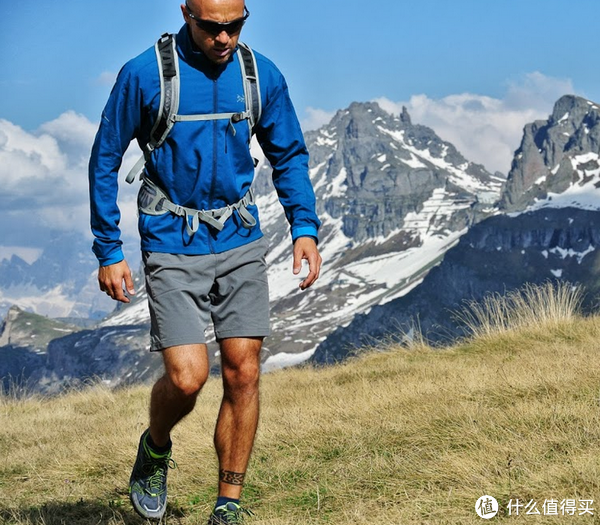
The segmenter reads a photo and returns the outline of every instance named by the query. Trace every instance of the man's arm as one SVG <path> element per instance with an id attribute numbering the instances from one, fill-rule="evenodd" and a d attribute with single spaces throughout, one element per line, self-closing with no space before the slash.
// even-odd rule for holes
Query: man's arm
<path id="1" fill-rule="evenodd" d="M 98 280 L 100 289 L 112 298 L 125 303 L 130 302 L 124 289 L 130 294 L 135 293 L 130 269 L 122 253 L 119 227 L 120 213 L 117 203 L 118 189 L 118 173 L 124 154 L 139 128 L 140 122 L 139 99 L 140 91 L 125 66 L 121 71 L 102 114 L 100 125 L 92 149 L 89 165 L 91 228 L 95 238 L 93 250 L 99 262 Z"/>

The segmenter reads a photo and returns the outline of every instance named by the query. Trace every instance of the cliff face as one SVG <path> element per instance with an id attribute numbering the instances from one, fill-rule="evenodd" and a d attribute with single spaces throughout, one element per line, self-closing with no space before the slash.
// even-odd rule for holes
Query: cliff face
<path id="1" fill-rule="evenodd" d="M 552 113 L 547 120 L 534 122 L 525 126 L 522 142 L 515 155 L 501 202 L 501 208 L 508 212 L 520 211 L 541 201 L 547 200 L 549 196 L 563 194 L 589 184 L 591 178 L 597 177 L 600 166 L 599 158 L 600 150 L 600 106 L 583 98 L 569 95 L 560 98 L 556 103 Z"/>
<path id="2" fill-rule="evenodd" d="M 336 330 L 318 347 L 312 359 L 318 363 L 329 363 L 344 359 L 353 348 L 386 337 L 399 337 L 402 332 L 408 333 L 416 324 L 431 342 L 447 342 L 464 335 L 461 324 L 453 315 L 461 309 L 465 300 L 480 299 L 490 293 L 502 293 L 519 288 L 525 283 L 541 283 L 558 279 L 583 286 L 586 291 L 585 308 L 594 307 L 600 288 L 598 269 L 600 265 L 600 212 L 570 208 L 537 210 L 514 217 L 499 214 L 476 225 L 462 237 L 457 245 L 447 252 L 442 263 L 431 271 L 420 285 L 410 293 L 387 304 L 375 307 L 367 314 L 357 316 L 349 326 Z"/>
<path id="3" fill-rule="evenodd" d="M 457 230 L 480 219 L 475 215 L 498 198 L 502 180 L 486 171 L 482 166 L 469 162 L 449 143 L 442 141 L 431 128 L 413 124 L 406 110 L 398 117 L 387 114 L 376 103 L 354 104 L 345 110 L 338 112 L 329 125 L 316 132 L 307 133 L 307 138 L 314 166 L 322 166 L 328 180 L 336 183 L 329 190 L 317 194 L 324 210 L 333 218 L 342 220 L 344 234 L 357 242 L 388 235 L 393 231 L 410 226 L 410 214 L 420 213 L 436 191 L 444 195 L 446 204 L 461 203 L 460 209 L 455 209 L 449 225 L 448 216 L 434 219 L 431 232 L 449 228 Z"/>

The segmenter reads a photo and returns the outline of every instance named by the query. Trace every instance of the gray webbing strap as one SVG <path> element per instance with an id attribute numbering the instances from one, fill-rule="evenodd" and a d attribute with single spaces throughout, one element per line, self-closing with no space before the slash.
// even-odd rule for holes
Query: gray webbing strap
<path id="1" fill-rule="evenodd" d="M 174 204 L 168 198 L 162 190 L 145 176 L 138 196 L 138 207 L 141 212 L 150 215 L 162 215 L 169 212 L 186 219 L 186 231 L 190 237 L 198 231 L 200 220 L 220 231 L 224 228 L 225 222 L 230 218 L 234 211 L 237 211 L 243 226 L 249 230 L 256 225 L 256 220 L 246 207 L 255 204 L 253 190 L 249 189 L 245 196 L 236 203 L 222 208 L 211 210 L 198 210 Z"/>
<path id="2" fill-rule="evenodd" d="M 254 132 L 254 128 L 261 118 L 262 112 L 262 102 L 260 94 L 260 88 L 258 70 L 254 53 L 249 46 L 242 42 L 238 42 L 238 59 L 242 73 L 244 92 L 246 104 L 246 109 L 249 114 L 248 124 L 250 129 L 250 137 Z"/>
<path id="3" fill-rule="evenodd" d="M 155 45 L 160 84 L 160 101 L 156 120 L 150 132 L 150 139 L 143 150 L 143 154 L 127 175 L 126 180 L 130 185 L 137 177 L 142 175 L 146 161 L 154 149 L 160 147 L 170 132 L 175 122 L 173 117 L 177 114 L 179 106 L 180 81 L 179 68 L 175 38 L 170 33 L 164 33 Z"/>
<path id="4" fill-rule="evenodd" d="M 242 113 L 225 113 L 209 114 L 187 115 L 175 115 L 173 118 L 175 122 L 194 121 L 221 120 L 222 119 L 231 120 L 234 122 L 238 122 L 247 118 L 247 111 Z"/>
<path id="5" fill-rule="evenodd" d="M 172 34 L 164 33 L 155 45 L 155 50 L 159 71 L 161 94 L 158 113 L 158 117 L 154 124 L 150 134 L 150 140 L 146 147 L 146 153 L 150 154 L 155 148 L 160 147 L 168 135 L 174 124 L 173 116 L 177 114 L 179 107 L 180 84 L 179 63 L 176 47 L 176 41 Z"/>
<path id="6" fill-rule="evenodd" d="M 146 161 L 146 156 L 143 154 L 129 172 L 126 178 L 126 182 L 130 184 L 138 177 L 142 175 Z"/>

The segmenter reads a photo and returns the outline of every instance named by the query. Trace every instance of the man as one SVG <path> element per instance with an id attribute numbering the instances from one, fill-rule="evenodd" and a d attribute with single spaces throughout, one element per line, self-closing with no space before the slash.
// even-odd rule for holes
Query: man
<path id="1" fill-rule="evenodd" d="M 151 317 L 151 350 L 162 352 L 166 374 L 151 389 L 149 428 L 142 434 L 130 482 L 131 501 L 136 511 L 145 518 L 162 519 L 167 503 L 167 469 L 172 466 L 170 433 L 174 426 L 194 408 L 196 399 L 210 372 L 204 331 L 211 317 L 220 347 L 224 394 L 213 438 L 219 463 L 218 499 L 208 524 L 240 523 L 244 514 L 250 513 L 238 504 L 258 422 L 260 353 L 263 338 L 269 334 L 268 295 L 265 261 L 266 245 L 259 227 L 251 224 L 259 218 L 252 200 L 244 200 L 254 176 L 254 163 L 249 151 L 250 129 L 246 122 L 215 118 L 207 120 L 184 119 L 176 123 L 162 145 L 147 155 L 140 201 L 149 184 L 159 188 L 173 204 L 196 210 L 215 210 L 242 203 L 219 229 L 206 222 L 174 213 L 150 214 L 140 205 L 139 227 Z M 147 144 L 159 111 L 161 84 L 156 53 L 152 47 L 123 66 L 103 113 L 90 160 L 91 225 L 95 238 L 93 249 L 100 263 L 99 288 L 115 300 L 126 303 L 135 292 L 130 271 L 121 249 L 117 195 L 117 172 L 130 141 L 135 138 L 142 148 Z M 179 115 L 229 114 L 244 110 L 245 98 L 237 49 L 240 31 L 249 14 L 243 0 L 189 0 L 181 8 L 185 23 L 176 38 L 180 84 Z M 302 290 L 311 286 L 319 276 L 321 260 L 317 247 L 318 218 L 315 213 L 315 199 L 308 175 L 308 155 L 283 75 L 267 58 L 255 53 L 263 112 L 253 131 L 273 168 L 273 181 L 291 227 L 293 246 L 293 274 L 299 274 L 303 260 L 308 260 L 309 272 L 299 285 Z"/>

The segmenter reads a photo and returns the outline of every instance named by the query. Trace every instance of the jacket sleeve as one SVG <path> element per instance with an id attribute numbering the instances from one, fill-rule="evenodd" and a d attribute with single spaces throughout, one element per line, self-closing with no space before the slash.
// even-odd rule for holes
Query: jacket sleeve
<path id="1" fill-rule="evenodd" d="M 130 73 L 126 64 L 119 74 L 102 115 L 99 127 L 92 149 L 89 165 L 89 188 L 90 194 L 91 228 L 95 238 L 92 249 L 102 267 L 119 262 L 124 258 L 122 251 L 119 226 L 120 218 L 120 211 L 117 204 L 118 186 L 118 173 L 124 154 L 133 138 L 137 135 L 141 118 L 140 102 L 141 94 L 136 78 Z"/>
<path id="2" fill-rule="evenodd" d="M 288 87 L 282 75 L 276 70 L 275 79 L 269 78 L 270 82 L 266 89 L 262 116 L 256 128 L 256 134 L 258 141 L 273 169 L 273 182 L 291 228 L 292 239 L 295 241 L 298 237 L 309 236 L 318 241 L 318 231 L 320 223 L 315 210 L 315 196 L 308 172 L 308 153 L 296 114 L 288 92 Z M 261 71 L 261 83 L 263 82 Z"/>

